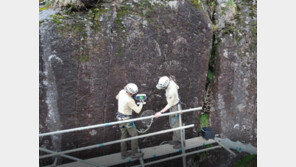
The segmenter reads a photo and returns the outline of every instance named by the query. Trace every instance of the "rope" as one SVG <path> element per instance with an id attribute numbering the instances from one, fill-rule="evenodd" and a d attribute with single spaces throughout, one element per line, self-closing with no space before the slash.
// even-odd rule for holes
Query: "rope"
<path id="1" fill-rule="evenodd" d="M 140 130 L 136 128 L 138 133 L 142 134 L 145 133 L 150 130 L 151 127 L 154 121 L 154 118 L 150 118 L 152 119 L 146 119 L 148 120 L 146 121 L 150 120 L 149 124 L 148 122 L 144 123 L 143 121 L 142 123 L 143 125 L 147 125 L 143 127 L 143 128 L 147 128 L 146 129 L 142 129 L 142 127 L 141 125 L 140 127 L 141 129 Z M 141 117 L 145 116 L 150 115 L 150 116 L 155 114 L 156 113 L 152 110 L 146 110 L 142 112 Z"/>
<path id="2" fill-rule="evenodd" d="M 138 130 L 135 125 L 134 121 L 129 124 L 129 126 L 131 126 L 135 127 L 138 133 L 142 134 L 147 132 L 151 127 L 154 121 L 154 118 L 152 118 L 150 123 L 147 127 L 146 129 L 142 129 Z M 117 114 L 117 119 L 120 120 L 124 120 L 122 116 L 122 114 L 118 113 Z M 132 119 L 134 117 L 130 116 L 129 115 L 129 119 Z"/>
<path id="3" fill-rule="evenodd" d="M 151 127 L 152 123 L 153 125 L 154 119 L 155 118 L 152 118 L 150 124 L 146 127 L 148 128 L 144 130 L 144 129 L 139 130 L 136 128 L 138 133 L 142 134 L 147 132 Z"/>

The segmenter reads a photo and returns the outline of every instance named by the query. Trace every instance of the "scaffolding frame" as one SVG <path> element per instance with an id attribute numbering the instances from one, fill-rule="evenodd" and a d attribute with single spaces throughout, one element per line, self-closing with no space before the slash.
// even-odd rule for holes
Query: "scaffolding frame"
<path id="1" fill-rule="evenodd" d="M 45 155 L 39 156 L 39 159 L 47 158 L 49 157 L 60 156 L 83 163 L 97 167 L 105 167 L 94 163 L 71 156 L 65 154 L 71 153 L 100 147 L 108 145 L 115 144 L 136 139 L 167 133 L 179 130 L 181 133 L 181 154 L 167 158 L 165 158 L 158 160 L 146 163 L 144 161 L 142 157 L 139 160 L 142 167 L 149 165 L 166 161 L 178 158 L 182 158 L 183 167 L 186 167 L 186 156 L 206 151 L 214 149 L 223 147 L 220 142 L 216 142 L 221 146 L 215 146 L 213 147 L 186 153 L 184 144 L 186 140 L 185 139 L 185 129 L 194 127 L 194 124 L 183 126 L 181 114 L 194 111 L 198 111 L 202 110 L 202 107 L 193 108 L 161 114 L 160 117 L 168 116 L 178 114 L 179 118 L 179 127 L 164 130 L 146 134 L 128 138 L 124 139 L 116 140 L 104 143 L 94 144 L 96 145 L 87 146 L 69 150 L 57 152 L 53 151 L 43 148 L 38 149 L 43 152 L 50 153 Z M 85 130 L 104 127 L 114 125 L 131 122 L 138 121 L 146 119 L 153 119 L 156 117 L 153 115 L 149 116 L 131 119 L 126 120 L 122 121 L 116 121 L 107 123 L 99 124 L 88 126 L 57 131 L 39 134 L 39 137 L 49 136 L 73 132 Z M 234 153 L 231 151 L 232 155 Z M 228 149 L 225 150 L 229 151 Z"/>

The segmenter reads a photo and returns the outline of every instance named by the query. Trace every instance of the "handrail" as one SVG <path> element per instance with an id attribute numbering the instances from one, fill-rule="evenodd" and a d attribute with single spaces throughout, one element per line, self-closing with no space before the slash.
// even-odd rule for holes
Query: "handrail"
<path id="1" fill-rule="evenodd" d="M 145 167 L 146 166 L 162 162 L 178 158 L 182 158 L 181 157 L 195 154 L 206 151 L 214 150 L 215 149 L 223 147 L 221 146 L 214 146 L 212 147 L 203 149 L 195 151 L 194 151 L 187 153 L 183 153 L 179 155 L 171 156 L 170 157 L 157 160 L 145 163 Z M 133 167 L 137 167 L 140 165 L 134 165 L 136 166 L 131 166 Z"/>
<path id="2" fill-rule="evenodd" d="M 90 162 L 86 160 L 84 160 L 74 157 L 67 155 L 65 155 L 61 154 L 60 156 L 73 160 L 83 163 L 84 163 L 97 167 L 103 167 L 105 166 L 100 166 L 94 163 Z M 39 150 L 44 152 L 51 153 L 56 153 L 56 152 L 49 150 L 48 150 L 44 148 L 39 148 Z"/>
<path id="3" fill-rule="evenodd" d="M 74 152 L 81 151 L 85 150 L 99 147 L 109 145 L 118 143 L 131 140 L 147 137 L 161 134 L 166 133 L 183 129 L 194 127 L 194 124 L 190 124 L 192 125 L 183 126 L 177 127 L 179 128 L 174 128 L 161 131 L 156 132 L 143 135 L 141 135 L 124 139 L 112 141 L 110 142 L 102 143 L 89 146 L 78 148 L 70 150 L 62 151 L 63 152 L 58 152 L 51 154 L 40 156 L 39 159 L 47 158 L 53 156 L 59 155 L 66 154 Z"/>
<path id="4" fill-rule="evenodd" d="M 84 160 L 78 159 L 74 157 L 65 155 L 66 154 L 84 150 L 95 148 L 108 145 L 119 143 L 123 142 L 137 139 L 147 137 L 161 134 L 180 130 L 183 137 L 184 129 L 194 127 L 194 124 L 189 125 L 185 126 L 182 126 L 182 122 L 181 115 L 183 113 L 194 111 L 197 111 L 202 109 L 202 107 L 196 107 L 198 108 L 194 108 L 183 110 L 162 114 L 159 116 L 162 117 L 176 114 L 180 114 L 179 115 L 180 126 L 176 128 L 173 128 L 160 131 L 143 135 L 112 141 L 93 145 L 74 149 L 59 152 L 55 152 L 41 148 L 38 149 L 41 151 L 50 152 L 51 154 L 44 155 L 39 157 L 39 159 L 46 158 L 59 155 L 68 158 L 79 161 L 83 163 L 86 163 L 90 165 L 97 166 L 96 164 L 92 164 Z M 54 135 L 72 132 L 84 130 L 88 129 L 104 127 L 114 125 L 125 123 L 147 119 L 152 119 L 156 116 L 152 115 L 150 116 L 137 118 L 125 120 L 123 121 L 117 121 L 106 123 L 88 126 L 69 129 L 61 130 L 45 133 L 39 134 L 39 137 Z M 185 149 L 182 141 L 182 147 L 183 166 L 185 167 L 186 167 L 185 159 L 186 155 L 185 151 L 183 151 L 184 148 Z M 142 163 L 141 161 L 142 167 L 144 167 L 145 166 L 143 161 Z M 185 166 L 184 165 L 185 162 Z"/>
<path id="5" fill-rule="evenodd" d="M 155 118 L 155 116 L 153 115 L 151 116 L 143 117 L 131 119 L 121 121 L 117 121 L 106 123 L 94 125 L 82 127 L 69 129 L 63 130 L 61 130 L 50 132 L 39 134 L 39 138 L 40 137 L 46 136 L 59 134 L 72 132 L 77 131 L 79 131 L 89 129 L 104 127 L 113 125 L 125 123 L 129 122 L 142 120 L 147 119 Z M 202 109 L 202 107 L 196 107 L 198 108 L 193 108 L 179 111 L 167 113 L 161 114 L 160 117 L 177 114 L 182 113 L 180 114 L 193 111 L 197 111 Z"/>

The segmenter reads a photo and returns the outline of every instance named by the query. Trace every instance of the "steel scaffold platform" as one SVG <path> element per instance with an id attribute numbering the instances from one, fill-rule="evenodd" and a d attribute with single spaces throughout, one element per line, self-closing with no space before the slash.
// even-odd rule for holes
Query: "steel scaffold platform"
<path id="1" fill-rule="evenodd" d="M 98 157 L 89 159 L 85 159 L 87 160 L 85 161 L 92 162 L 99 165 L 100 166 L 111 166 L 134 161 L 138 161 L 139 165 L 137 166 L 141 166 L 139 159 L 138 159 L 127 158 L 123 160 L 121 158 L 121 154 L 119 153 L 114 153 L 116 154 L 112 154 Z M 144 154 L 143 160 L 145 160 L 162 156 L 170 154 L 175 153 L 181 152 L 181 149 L 173 149 L 172 145 L 167 144 L 163 144 L 165 145 L 162 145 L 151 147 L 141 149 L 141 150 Z M 216 143 L 215 140 L 206 140 L 201 137 L 194 137 L 196 138 L 187 139 L 186 141 L 186 145 L 185 149 L 187 150 L 211 144 Z M 75 162 L 71 163 L 65 164 L 58 166 L 61 167 L 88 167 L 92 167 L 92 165 L 90 165 L 83 163 L 78 162 Z"/>

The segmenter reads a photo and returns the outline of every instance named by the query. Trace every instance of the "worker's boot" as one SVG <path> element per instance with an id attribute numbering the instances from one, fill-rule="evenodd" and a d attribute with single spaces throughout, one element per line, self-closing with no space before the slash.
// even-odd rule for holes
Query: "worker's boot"
<path id="1" fill-rule="evenodd" d="M 127 157 L 131 156 L 131 152 L 129 151 L 127 152 L 125 152 L 121 153 L 121 157 L 122 159 L 126 159 Z"/>
<path id="2" fill-rule="evenodd" d="M 138 152 L 137 153 L 133 153 L 131 157 L 134 158 L 138 158 L 143 157 L 144 153 Z"/>

